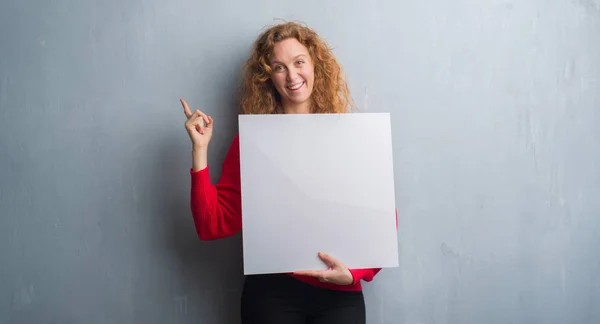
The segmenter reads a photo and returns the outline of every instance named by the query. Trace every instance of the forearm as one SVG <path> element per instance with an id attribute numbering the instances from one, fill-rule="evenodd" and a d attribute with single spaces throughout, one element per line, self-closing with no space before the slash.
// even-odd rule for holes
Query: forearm
<path id="1" fill-rule="evenodd" d="M 206 168 L 208 164 L 207 153 L 208 147 L 203 147 L 205 148 L 193 148 L 192 153 L 192 168 L 194 172 L 196 172 L 202 170 Z"/>
<path id="2" fill-rule="evenodd" d="M 216 185 L 212 184 L 210 176 L 210 168 L 207 163 L 207 149 L 193 149 L 193 166 L 191 172 L 191 208 L 197 232 L 202 240 L 211 240 L 233 235 L 241 230 L 241 189 L 239 159 L 239 142 L 236 136 L 224 160 L 220 179 Z"/>
<path id="3" fill-rule="evenodd" d="M 241 230 L 241 198 L 239 186 L 231 181 L 230 175 L 226 168 L 220 182 L 216 186 L 211 183 L 210 176 L 210 168 L 207 167 L 197 172 L 191 171 L 191 209 L 196 230 L 199 236 L 203 240 L 213 240 L 233 235 Z"/>

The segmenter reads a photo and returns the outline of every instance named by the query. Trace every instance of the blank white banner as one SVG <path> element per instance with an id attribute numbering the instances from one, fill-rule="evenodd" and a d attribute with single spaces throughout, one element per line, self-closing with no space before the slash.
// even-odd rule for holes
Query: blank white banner
<path id="1" fill-rule="evenodd" d="M 398 256 L 390 115 L 386 113 L 353 113 L 349 114 L 307 114 L 243 115 L 239 116 L 242 201 L 244 274 L 284 273 L 299 270 L 318 270 L 327 268 L 317 255 L 320 250 L 345 263 L 349 268 L 381 268 L 398 266 Z"/>

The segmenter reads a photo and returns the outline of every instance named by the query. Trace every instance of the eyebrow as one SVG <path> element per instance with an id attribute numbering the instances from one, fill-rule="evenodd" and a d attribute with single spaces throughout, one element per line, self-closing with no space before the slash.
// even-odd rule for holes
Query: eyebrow
<path id="1" fill-rule="evenodd" d="M 295 55 L 294 60 L 295 60 L 301 57 L 307 57 L 307 54 L 300 54 L 296 56 Z M 278 60 L 273 60 L 272 59 L 271 64 L 280 63 L 284 63 Z"/>

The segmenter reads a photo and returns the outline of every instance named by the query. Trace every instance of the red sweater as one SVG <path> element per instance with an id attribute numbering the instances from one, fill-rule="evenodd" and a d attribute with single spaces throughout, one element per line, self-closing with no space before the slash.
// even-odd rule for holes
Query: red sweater
<path id="1" fill-rule="evenodd" d="M 239 134 L 232 142 L 222 166 L 222 173 L 216 185 L 211 183 L 208 167 L 196 172 L 190 169 L 191 179 L 191 209 L 197 233 L 202 240 L 208 241 L 231 236 L 242 230 L 241 190 L 240 171 Z M 351 285 L 345 286 L 320 282 L 317 278 L 288 274 L 311 285 L 337 290 L 345 290 L 356 291 L 362 289 L 361 280 L 371 281 L 381 268 L 373 269 L 349 269 L 355 281 Z"/>

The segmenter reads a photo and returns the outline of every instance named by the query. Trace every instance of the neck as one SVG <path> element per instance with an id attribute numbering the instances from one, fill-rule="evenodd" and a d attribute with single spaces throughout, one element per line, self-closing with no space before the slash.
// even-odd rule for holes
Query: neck
<path id="1" fill-rule="evenodd" d="M 309 102 L 302 102 L 304 103 L 296 104 L 284 103 L 283 108 L 284 113 L 287 114 L 309 114 L 311 111 Z"/>

